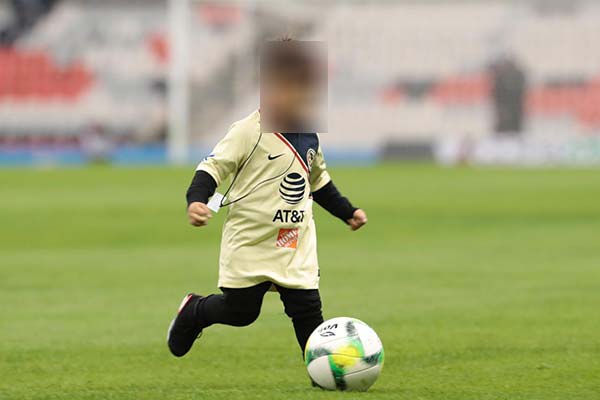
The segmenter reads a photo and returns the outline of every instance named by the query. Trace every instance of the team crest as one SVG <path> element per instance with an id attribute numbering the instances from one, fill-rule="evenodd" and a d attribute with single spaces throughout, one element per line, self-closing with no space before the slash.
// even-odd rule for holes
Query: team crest
<path id="1" fill-rule="evenodd" d="M 307 164 L 309 171 L 312 169 L 312 165 L 316 157 L 316 153 L 314 149 L 310 148 L 309 148 L 306 155 Z"/>

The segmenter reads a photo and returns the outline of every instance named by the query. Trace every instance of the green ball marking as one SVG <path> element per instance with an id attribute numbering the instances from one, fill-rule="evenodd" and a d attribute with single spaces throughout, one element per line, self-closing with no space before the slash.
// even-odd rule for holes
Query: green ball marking
<path id="1" fill-rule="evenodd" d="M 363 360 L 366 363 L 371 366 L 378 365 L 382 365 L 384 362 L 384 355 L 383 348 L 381 351 L 373 354 L 367 357 L 364 357 Z"/>
<path id="2" fill-rule="evenodd" d="M 378 365 L 379 363 L 382 367 L 383 366 L 385 357 L 384 354 L 384 350 L 382 346 L 380 353 L 379 352 Z"/>
<path id="3" fill-rule="evenodd" d="M 309 349 L 308 346 L 305 352 L 305 365 L 308 366 L 311 362 L 317 358 L 324 356 L 328 356 L 330 353 L 326 348 L 322 348 L 322 347 L 314 349 Z"/>
<path id="4" fill-rule="evenodd" d="M 347 386 L 344 378 L 345 372 L 343 368 L 334 362 L 332 355 L 328 356 L 329 365 L 333 375 L 335 383 L 337 389 L 341 390 L 345 390 Z"/>
<path id="5" fill-rule="evenodd" d="M 350 339 L 350 345 L 354 347 L 358 350 L 359 355 L 361 358 L 365 356 L 364 348 L 362 342 L 358 336 L 355 337 L 351 338 Z"/>

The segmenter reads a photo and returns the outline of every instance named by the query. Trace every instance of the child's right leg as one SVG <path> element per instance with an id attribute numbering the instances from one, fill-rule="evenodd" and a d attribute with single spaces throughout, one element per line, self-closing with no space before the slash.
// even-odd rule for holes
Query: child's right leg
<path id="1" fill-rule="evenodd" d="M 213 324 L 217 323 L 235 326 L 247 326 L 256 320 L 259 314 L 264 296 L 271 286 L 271 282 L 265 282 L 252 287 L 236 289 L 222 288 L 223 294 L 215 294 L 204 297 L 192 294 L 185 297 L 180 307 L 178 314 L 172 322 L 168 334 L 168 346 L 172 353 L 178 357 L 185 355 L 190 349 L 196 339 L 200 336 L 203 329 Z"/>
<path id="2" fill-rule="evenodd" d="M 271 286 L 271 282 L 265 282 L 258 285 L 247 288 L 239 288 L 235 289 L 227 288 L 222 288 L 223 294 L 216 294 L 210 295 L 200 301 L 196 314 L 199 322 L 203 328 L 216 323 L 234 326 L 247 326 L 254 322 L 259 316 L 264 296 Z"/>

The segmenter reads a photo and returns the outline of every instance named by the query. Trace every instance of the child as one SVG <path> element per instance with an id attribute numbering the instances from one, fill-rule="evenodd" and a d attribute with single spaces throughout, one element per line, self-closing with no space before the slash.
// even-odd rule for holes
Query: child
<path id="1" fill-rule="evenodd" d="M 264 295 L 271 289 L 278 291 L 286 313 L 292 320 L 298 343 L 303 351 L 310 333 L 323 321 L 318 285 L 320 273 L 317 260 L 316 235 L 312 212 L 313 200 L 332 214 L 348 224 L 352 230 L 357 230 L 367 222 L 366 214 L 341 195 L 328 174 L 317 133 L 270 133 L 261 131 L 261 111 L 257 110 L 244 119 L 233 124 L 226 136 L 217 144 L 212 153 L 199 164 L 187 195 L 189 223 L 198 227 L 206 226 L 211 216 L 207 203 L 219 185 L 232 175 L 232 181 L 220 205 L 229 207 L 222 234 L 218 285 L 223 293 L 204 296 L 189 294 L 184 298 L 168 332 L 168 346 L 173 355 L 180 357 L 186 354 L 204 329 L 214 324 L 246 326 L 255 321 L 259 315 Z M 269 87 L 279 95 L 261 101 L 261 106 L 267 103 L 274 123 L 294 128 L 305 126 L 307 102 L 314 100 L 313 77 L 309 77 L 307 63 L 302 63 L 302 56 L 283 52 L 273 57 L 268 67 L 260 72 L 269 76 Z"/>

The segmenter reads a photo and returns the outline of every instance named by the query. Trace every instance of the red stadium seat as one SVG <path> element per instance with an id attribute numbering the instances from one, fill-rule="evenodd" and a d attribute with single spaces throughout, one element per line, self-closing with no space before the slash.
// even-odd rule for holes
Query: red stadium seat
<path id="1" fill-rule="evenodd" d="M 92 73 L 83 64 L 76 62 L 66 66 L 61 66 L 54 63 L 47 54 L 40 51 L 30 51 L 10 49 L 0 49 L 0 99 L 9 98 L 16 100 L 47 99 L 68 99 L 73 100 L 79 98 L 91 85 L 93 81 Z"/>

